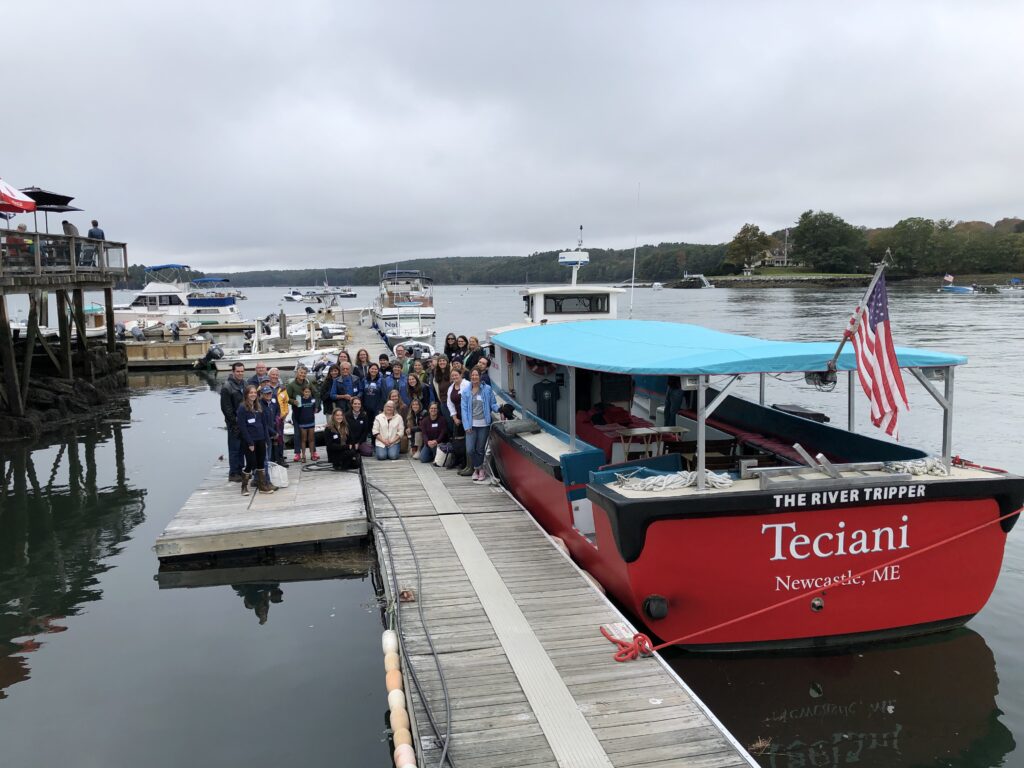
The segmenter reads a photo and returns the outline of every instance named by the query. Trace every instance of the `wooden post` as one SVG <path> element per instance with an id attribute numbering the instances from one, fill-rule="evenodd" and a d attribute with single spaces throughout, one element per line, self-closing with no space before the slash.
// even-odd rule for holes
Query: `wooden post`
<path id="1" fill-rule="evenodd" d="M 10 414 L 19 417 L 24 415 L 15 357 L 13 339 L 7 308 L 6 294 L 1 294 L 0 299 L 0 363 L 3 367 L 6 400 Z"/>
<path id="2" fill-rule="evenodd" d="M 29 294 L 30 307 L 26 330 L 26 340 L 21 378 L 21 387 L 19 395 L 23 411 L 27 404 L 27 400 L 33 359 L 34 355 L 36 338 L 38 334 L 38 308 L 39 292 L 35 291 Z"/>
<path id="3" fill-rule="evenodd" d="M 38 315 L 38 324 L 42 327 L 48 327 L 50 322 L 49 313 L 49 296 L 48 291 L 41 291 L 37 309 Z"/>
<path id="4" fill-rule="evenodd" d="M 94 383 L 95 377 L 89 351 L 84 311 L 84 291 L 80 288 L 73 288 L 74 320 L 78 337 L 77 349 L 80 355 L 82 376 Z"/>
<path id="5" fill-rule="evenodd" d="M 108 285 L 104 289 L 105 318 L 107 349 L 108 353 L 114 353 L 116 350 L 116 341 L 114 325 L 115 325 L 113 303 L 113 291 L 112 286 Z"/>
<path id="6" fill-rule="evenodd" d="M 70 338 L 71 332 L 69 318 L 68 296 L 66 290 L 57 290 L 57 301 L 60 355 L 60 369 L 62 378 L 73 379 L 73 369 Z"/>

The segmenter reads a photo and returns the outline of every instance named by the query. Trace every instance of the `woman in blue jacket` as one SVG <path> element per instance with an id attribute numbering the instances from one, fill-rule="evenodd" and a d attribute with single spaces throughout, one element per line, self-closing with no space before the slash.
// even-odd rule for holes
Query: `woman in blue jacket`
<path id="1" fill-rule="evenodd" d="M 256 386 L 250 385 L 245 388 L 243 400 L 237 411 L 236 416 L 245 463 L 242 475 L 242 495 L 248 493 L 248 485 L 254 472 L 257 478 L 258 491 L 271 494 L 274 490 L 267 479 L 265 469 L 267 440 L 275 434 L 275 426 L 272 422 L 273 415 L 270 410 L 262 407 L 259 401 Z"/>
<path id="2" fill-rule="evenodd" d="M 483 465 L 492 415 L 499 412 L 497 403 L 491 387 L 480 380 L 480 372 L 475 369 L 470 372 L 469 383 L 463 385 L 461 392 L 461 406 L 462 420 L 466 434 L 466 449 L 472 460 L 472 474 L 474 482 L 482 482 L 486 480 L 486 474 Z M 463 470 L 460 474 L 467 475 L 470 473 Z"/>

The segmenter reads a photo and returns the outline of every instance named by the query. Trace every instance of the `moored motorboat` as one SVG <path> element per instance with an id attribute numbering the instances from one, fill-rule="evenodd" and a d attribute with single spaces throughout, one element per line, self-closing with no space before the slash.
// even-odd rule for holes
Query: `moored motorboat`
<path id="1" fill-rule="evenodd" d="M 433 303 L 433 281 L 420 270 L 406 270 L 397 269 L 384 272 L 371 310 L 372 324 L 385 339 L 406 338 L 427 341 L 434 336 L 436 315 Z"/>
<path id="2" fill-rule="evenodd" d="M 558 286 L 527 294 L 527 322 L 492 331 L 491 383 L 524 417 L 493 427 L 490 447 L 498 477 L 550 534 L 562 540 L 575 560 L 662 640 L 702 651 L 835 646 L 926 633 L 963 624 L 983 607 L 996 583 L 1006 540 L 1024 501 L 1024 478 L 954 460 L 951 445 L 953 373 L 965 358 L 925 350 L 896 348 L 897 365 L 913 374 L 944 410 L 942 456 L 785 413 L 730 394 L 740 377 L 804 372 L 810 382 L 825 383 L 858 368 L 854 351 L 834 354 L 835 344 L 761 340 L 683 324 L 615 319 L 616 289 L 593 286 Z M 588 313 L 580 300 L 556 302 L 572 288 L 586 290 Z M 652 419 L 668 395 L 669 427 Z M 646 398 L 648 407 L 640 416 L 633 409 Z"/>
<path id="3" fill-rule="evenodd" d="M 143 322 L 147 324 L 159 322 L 167 324 L 177 320 L 186 319 L 191 323 L 222 328 L 231 326 L 235 327 L 245 324 L 237 310 L 235 296 L 210 286 L 226 282 L 225 278 L 199 278 L 199 283 L 190 284 L 181 278 L 182 274 L 192 269 L 186 264 L 164 264 L 145 268 L 148 281 L 144 288 L 135 295 L 130 303 L 114 305 L 114 316 L 117 323 Z"/>

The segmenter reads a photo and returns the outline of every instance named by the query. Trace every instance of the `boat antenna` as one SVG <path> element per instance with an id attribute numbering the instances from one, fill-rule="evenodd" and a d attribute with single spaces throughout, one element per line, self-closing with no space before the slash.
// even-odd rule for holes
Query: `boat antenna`
<path id="1" fill-rule="evenodd" d="M 634 297 L 636 273 L 636 266 L 637 244 L 638 237 L 637 230 L 634 231 L 634 243 L 632 265 L 632 271 L 630 285 L 630 299 L 629 304 L 628 319 L 632 319 L 633 301 Z M 639 210 L 640 188 L 640 183 L 638 180 L 637 187 L 636 209 L 637 217 L 637 224 L 639 221 Z"/>

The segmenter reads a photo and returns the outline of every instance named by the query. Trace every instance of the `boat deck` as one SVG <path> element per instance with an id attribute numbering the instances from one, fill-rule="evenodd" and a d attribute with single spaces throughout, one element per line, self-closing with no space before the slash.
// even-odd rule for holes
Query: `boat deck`
<path id="1" fill-rule="evenodd" d="M 271 494 L 250 493 L 242 496 L 239 484 L 227 482 L 228 468 L 226 461 L 218 461 L 201 484 L 157 539 L 154 548 L 160 560 L 307 543 L 361 539 L 367 535 L 368 526 L 360 479 L 355 473 L 327 471 L 303 471 L 300 464 L 291 464 L 288 469 L 289 486 Z"/>
<path id="2" fill-rule="evenodd" d="M 375 530 L 378 555 L 388 589 L 413 590 L 415 602 L 401 604 L 402 650 L 419 766 L 438 764 L 441 743 L 425 716 L 428 706 L 442 734 L 447 726 L 440 680 L 425 637 L 427 628 L 439 656 L 452 704 L 450 756 L 459 768 L 518 766 L 575 766 L 581 768 L 642 765 L 657 768 L 750 766 L 757 765 L 658 655 L 623 664 L 613 661 L 614 646 L 601 635 L 598 627 L 626 621 L 515 501 L 500 488 L 403 458 L 398 461 L 363 463 L 371 511 L 388 537 Z M 407 670 L 411 662 L 423 688 L 415 691 Z M 419 560 L 423 582 L 416 582 L 413 549 Z M 391 503 L 396 504 L 409 534 L 407 538 Z M 426 629 L 416 608 L 423 608 Z"/>

